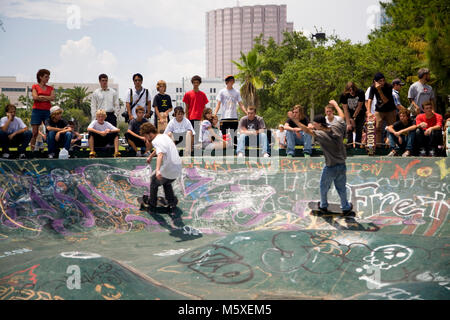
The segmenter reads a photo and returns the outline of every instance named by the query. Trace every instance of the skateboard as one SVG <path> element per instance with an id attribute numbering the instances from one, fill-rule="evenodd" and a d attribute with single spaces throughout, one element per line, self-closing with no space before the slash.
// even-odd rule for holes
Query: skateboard
<path id="1" fill-rule="evenodd" d="M 311 209 L 313 215 L 324 216 L 332 216 L 339 215 L 347 217 L 352 217 L 356 216 L 355 212 L 353 211 L 348 212 L 350 213 L 344 214 L 342 211 L 339 204 L 335 203 L 329 203 L 328 207 L 328 211 L 327 213 L 323 213 L 319 208 L 319 201 L 312 201 L 308 203 L 309 210 L 310 209 Z"/>
<path id="2" fill-rule="evenodd" d="M 376 144 L 376 122 L 375 117 L 376 116 L 373 115 L 369 116 L 366 122 L 366 149 L 369 156 L 375 156 Z"/>
<path id="3" fill-rule="evenodd" d="M 159 118 L 158 121 L 158 129 L 157 129 L 160 134 L 163 134 L 168 124 L 168 118 L 166 117 L 162 118 Z"/>
<path id="4" fill-rule="evenodd" d="M 450 157 L 450 120 L 447 120 L 446 125 L 446 129 L 445 134 L 446 132 L 446 153 L 447 157 Z"/>

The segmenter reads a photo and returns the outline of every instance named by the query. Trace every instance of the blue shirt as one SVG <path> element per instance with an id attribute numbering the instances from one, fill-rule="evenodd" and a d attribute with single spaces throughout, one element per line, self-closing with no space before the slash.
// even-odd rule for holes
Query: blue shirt
<path id="1" fill-rule="evenodd" d="M 397 90 L 393 89 L 392 94 L 394 101 L 394 103 L 396 107 L 400 105 L 401 105 L 401 103 L 399 93 Z"/>

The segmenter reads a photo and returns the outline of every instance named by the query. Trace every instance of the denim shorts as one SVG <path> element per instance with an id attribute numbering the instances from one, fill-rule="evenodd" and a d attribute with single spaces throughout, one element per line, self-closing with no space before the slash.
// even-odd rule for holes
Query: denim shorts
<path id="1" fill-rule="evenodd" d="M 39 125 L 43 122 L 45 123 L 46 120 L 50 118 L 50 111 L 48 110 L 32 109 L 31 120 L 30 124 L 33 125 Z"/>

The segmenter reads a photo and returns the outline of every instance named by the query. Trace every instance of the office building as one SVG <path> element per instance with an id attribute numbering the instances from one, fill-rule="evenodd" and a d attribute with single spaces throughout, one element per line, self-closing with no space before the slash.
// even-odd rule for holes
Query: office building
<path id="1" fill-rule="evenodd" d="M 263 39 L 268 40 L 271 36 L 279 45 L 283 40 L 283 35 L 284 31 L 293 32 L 293 23 L 287 21 L 287 5 L 258 5 L 256 6 L 248 6 L 219 9 L 212 11 L 206 13 L 206 69 L 208 78 L 217 78 L 221 79 L 228 74 L 235 74 L 239 71 L 231 61 L 240 61 L 241 53 L 247 54 L 253 47 L 255 38 L 263 34 Z"/>

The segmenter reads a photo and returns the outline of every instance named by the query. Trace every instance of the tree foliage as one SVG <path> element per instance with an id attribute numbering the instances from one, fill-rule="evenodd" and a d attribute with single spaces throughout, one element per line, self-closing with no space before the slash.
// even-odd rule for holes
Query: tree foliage
<path id="1" fill-rule="evenodd" d="M 450 63 L 450 42 L 449 17 L 450 13 L 448 1 L 440 0 L 394 0 L 381 5 L 385 8 L 388 22 L 379 29 L 372 32 L 367 43 L 363 44 L 359 43 L 355 44 L 335 36 L 328 37 L 327 41 L 313 41 L 299 32 L 285 33 L 283 42 L 279 45 L 272 39 L 264 41 L 262 36 L 255 39 L 254 49 L 246 56 L 242 54 L 238 77 L 247 86 L 241 92 L 249 91 L 250 83 L 259 83 L 255 87 L 258 104 L 258 113 L 263 116 L 267 125 L 272 128 L 285 121 L 287 111 L 296 104 L 301 104 L 309 111 L 312 107 L 315 113 L 323 113 L 325 107 L 330 99 L 338 100 L 347 82 L 352 81 L 364 91 L 371 85 L 374 73 L 383 72 L 388 82 L 396 78 L 402 79 L 407 84 L 400 93 L 403 104 L 407 104 L 407 92 L 410 85 L 417 80 L 417 70 L 422 67 L 429 67 L 432 73 L 432 85 L 440 97 L 438 101 L 438 111 L 444 112 L 448 103 Z"/>

